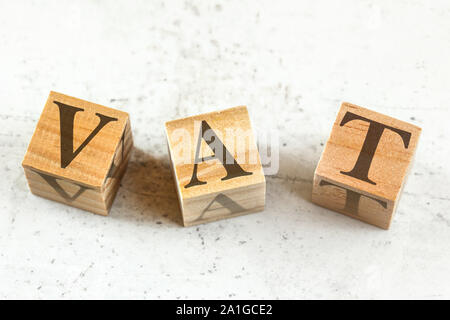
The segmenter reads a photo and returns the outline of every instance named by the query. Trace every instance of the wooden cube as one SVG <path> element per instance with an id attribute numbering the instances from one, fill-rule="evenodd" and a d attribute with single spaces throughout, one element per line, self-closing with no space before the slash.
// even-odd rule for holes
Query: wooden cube
<path id="1" fill-rule="evenodd" d="M 344 102 L 341 107 L 329 138 L 315 172 L 312 196 L 313 202 L 352 217 L 385 229 L 389 228 L 408 172 L 411 165 L 421 131 L 419 127 L 349 103 Z"/>
<path id="2" fill-rule="evenodd" d="M 184 226 L 189 226 L 263 210 L 265 205 L 265 179 L 246 107 L 242 106 L 216 112 L 209 113 L 167 122 L 165 125 L 172 168 L 178 194 Z"/>
<path id="3" fill-rule="evenodd" d="M 121 178 L 125 172 L 133 144 L 129 118 L 127 113 L 51 91 L 22 163 L 31 192 L 40 196 L 102 215 L 107 215 L 119 187 Z"/>

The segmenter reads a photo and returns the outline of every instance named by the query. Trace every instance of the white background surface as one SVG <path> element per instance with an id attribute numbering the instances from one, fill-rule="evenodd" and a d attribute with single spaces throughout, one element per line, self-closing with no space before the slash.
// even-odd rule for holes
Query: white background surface
<path id="1" fill-rule="evenodd" d="M 0 1 L 0 175 L 0 298 L 427 298 L 450 298 L 450 198 L 449 194 L 450 8 L 449 1 L 83 1 Z M 280 138 L 280 169 L 277 175 L 267 177 L 267 204 L 264 212 L 185 229 L 175 222 L 180 213 L 169 169 L 163 127 L 164 121 L 242 104 L 248 105 L 253 123 L 258 133 L 277 127 Z M 99 216 L 31 195 L 20 164 L 50 89 L 130 112 L 136 149 L 109 217 Z M 313 173 L 341 101 L 352 102 L 421 126 L 423 131 L 415 162 L 391 229 L 387 232 L 314 205 L 310 202 Z"/>

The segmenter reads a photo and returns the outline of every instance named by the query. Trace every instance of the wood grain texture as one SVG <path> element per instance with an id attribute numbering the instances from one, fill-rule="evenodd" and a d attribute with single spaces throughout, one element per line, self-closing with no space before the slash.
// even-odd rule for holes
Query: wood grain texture
<path id="1" fill-rule="evenodd" d="M 119 186 L 121 178 L 125 172 L 132 148 L 133 142 L 129 118 L 127 113 L 51 91 L 22 163 L 32 193 L 50 199 L 99 214 L 107 215 Z M 63 152 L 69 160 L 64 163 Z M 107 119 L 101 127 L 103 119 Z"/>
<path id="2" fill-rule="evenodd" d="M 265 205 L 265 179 L 249 118 L 247 108 L 242 106 L 172 121 L 166 123 L 166 131 L 172 168 L 185 226 L 194 225 L 263 210 Z M 225 152 L 220 156 L 217 151 L 222 149 L 223 145 L 232 157 L 228 169 L 219 158 L 226 159 Z M 205 131 L 201 131 L 202 126 L 208 126 L 215 136 L 210 139 L 206 136 Z M 229 179 L 227 178 L 232 176 L 230 167 L 238 168 L 240 173 Z M 192 184 L 194 175 L 202 184 Z M 212 147 L 208 142 L 217 143 L 216 148 Z M 199 158 L 195 156 L 199 145 L 198 152 Z M 216 159 L 207 158 L 216 156 Z"/>
<path id="3" fill-rule="evenodd" d="M 316 169 L 314 178 L 312 199 L 315 203 L 385 229 L 389 228 L 408 172 L 412 162 L 421 131 L 419 127 L 355 105 L 343 102 L 341 106 L 331 133 Z"/>

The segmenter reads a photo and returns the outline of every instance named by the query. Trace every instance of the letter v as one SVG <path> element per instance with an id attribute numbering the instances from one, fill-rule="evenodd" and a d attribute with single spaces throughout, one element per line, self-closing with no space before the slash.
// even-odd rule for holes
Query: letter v
<path id="1" fill-rule="evenodd" d="M 85 187 L 86 186 L 78 185 L 79 189 L 75 194 L 71 196 L 61 187 L 57 181 L 57 178 L 42 173 L 34 170 L 31 170 L 34 172 L 38 174 L 56 191 L 65 201 L 69 202 L 69 203 L 74 201 L 89 188 Z"/>
<path id="2" fill-rule="evenodd" d="M 105 125 L 112 121 L 116 121 L 119 119 L 96 113 L 96 115 L 101 119 L 98 125 L 78 148 L 73 152 L 73 131 L 75 114 L 80 111 L 84 111 L 84 109 L 71 106 L 57 101 L 52 101 L 59 107 L 60 115 L 60 133 L 61 141 L 60 139 L 61 161 L 61 168 L 66 168 L 72 161 L 86 146 L 98 133 Z"/>

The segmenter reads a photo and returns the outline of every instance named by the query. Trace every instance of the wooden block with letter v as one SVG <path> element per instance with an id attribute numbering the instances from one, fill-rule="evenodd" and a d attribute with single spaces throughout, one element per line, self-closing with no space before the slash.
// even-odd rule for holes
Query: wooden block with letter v
<path id="1" fill-rule="evenodd" d="M 107 215 L 119 187 L 121 178 L 125 172 L 133 144 L 129 118 L 127 113 L 51 91 L 22 163 L 31 192 L 40 196 L 102 215 Z"/>
<path id="2" fill-rule="evenodd" d="M 247 107 L 242 106 L 167 122 L 166 129 L 170 158 L 182 213 L 183 225 L 189 226 L 263 210 L 265 205 L 265 179 L 249 117 Z"/>
<path id="3" fill-rule="evenodd" d="M 389 228 L 398 203 L 409 170 L 411 166 L 421 131 L 419 127 L 361 107 L 348 103 L 342 103 L 331 133 L 315 172 L 312 197 L 313 202 L 352 217 L 385 229 Z"/>

